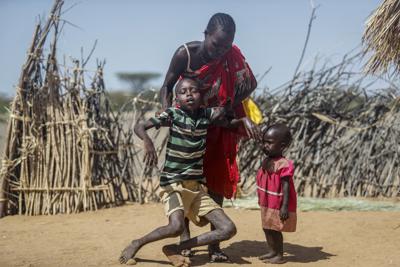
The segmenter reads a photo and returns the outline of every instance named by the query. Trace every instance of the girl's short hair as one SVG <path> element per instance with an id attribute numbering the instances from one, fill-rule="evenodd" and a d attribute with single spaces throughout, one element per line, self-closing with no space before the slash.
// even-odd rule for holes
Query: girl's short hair
<path id="1" fill-rule="evenodd" d="M 262 135 L 264 138 L 264 136 L 269 130 L 273 130 L 277 132 L 279 135 L 280 139 L 288 145 L 290 144 L 292 140 L 292 136 L 290 130 L 285 124 L 281 123 L 276 123 L 264 128 L 262 131 Z"/>

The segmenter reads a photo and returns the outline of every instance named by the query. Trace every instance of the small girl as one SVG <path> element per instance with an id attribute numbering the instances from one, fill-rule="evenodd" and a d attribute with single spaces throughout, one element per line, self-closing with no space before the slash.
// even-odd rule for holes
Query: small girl
<path id="1" fill-rule="evenodd" d="M 297 199 L 293 181 L 294 168 L 293 162 L 283 157 L 283 151 L 289 146 L 292 137 L 290 131 L 286 125 L 282 124 L 274 124 L 266 129 L 263 133 L 263 150 L 267 157 L 263 160 L 262 165 L 257 174 L 257 184 L 258 200 L 261 210 L 261 215 L 262 225 L 268 246 L 271 250 L 266 254 L 258 258 L 264 262 L 279 264 L 284 262 L 283 255 L 283 237 L 281 232 L 294 232 L 296 229 L 297 218 L 296 213 Z"/>

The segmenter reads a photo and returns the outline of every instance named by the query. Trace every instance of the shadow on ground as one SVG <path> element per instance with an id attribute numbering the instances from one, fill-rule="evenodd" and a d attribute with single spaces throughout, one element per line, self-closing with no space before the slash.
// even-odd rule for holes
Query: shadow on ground
<path id="1" fill-rule="evenodd" d="M 261 241 L 257 241 L 243 240 L 244 241 L 235 242 L 222 250 L 229 256 L 232 263 L 239 264 L 250 264 L 252 263 L 244 258 L 258 257 L 266 253 L 266 243 Z M 288 262 L 292 262 L 307 263 L 316 262 L 329 259 L 331 257 L 336 255 L 323 251 L 323 247 L 309 247 L 296 244 L 284 243 L 285 260 Z M 191 258 L 192 262 L 192 266 L 198 266 L 206 264 L 209 260 L 208 255 L 206 250 L 194 250 L 195 256 Z"/>

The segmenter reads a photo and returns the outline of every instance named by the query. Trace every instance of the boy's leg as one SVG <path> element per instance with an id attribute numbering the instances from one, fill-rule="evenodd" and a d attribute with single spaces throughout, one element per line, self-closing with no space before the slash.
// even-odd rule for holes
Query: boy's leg
<path id="1" fill-rule="evenodd" d="M 220 247 L 220 243 L 218 242 L 219 243 L 211 244 L 208 246 L 208 250 L 211 262 L 225 262 L 229 260 L 228 256 L 224 253 L 222 251 Z M 211 191 L 207 192 L 211 198 L 222 208 L 224 197 Z M 212 223 L 211 224 L 211 231 L 213 231 L 216 229 Z"/>
<path id="2" fill-rule="evenodd" d="M 181 235 L 180 238 L 180 242 L 182 242 L 190 239 L 190 232 L 189 223 L 189 219 L 185 217 L 185 225 L 184 230 Z M 184 249 L 186 250 L 182 250 L 182 255 L 186 257 L 190 257 L 193 256 L 193 252 L 189 249 Z"/>
<path id="3" fill-rule="evenodd" d="M 214 209 L 204 216 L 215 228 L 215 230 L 202 234 L 196 237 L 192 238 L 177 245 L 168 245 L 163 247 L 163 251 L 166 255 L 166 256 L 172 260 L 171 258 L 177 259 L 179 256 L 183 258 L 180 254 L 182 250 L 200 246 L 219 243 L 219 242 L 230 239 L 232 237 L 236 234 L 236 228 L 234 224 L 222 209 Z"/>
<path id="4" fill-rule="evenodd" d="M 277 253 L 272 249 L 271 244 L 272 242 L 273 244 L 273 240 L 271 240 L 271 234 L 268 234 L 268 229 L 264 229 L 263 227 L 263 231 L 266 239 L 267 245 L 267 253 L 259 257 L 260 260 L 263 260 L 271 258 L 275 256 L 276 256 Z"/>
<path id="5" fill-rule="evenodd" d="M 285 263 L 285 262 L 283 258 L 283 236 L 281 232 L 273 230 L 267 229 L 266 228 L 266 233 L 268 245 L 270 246 L 272 250 L 274 255 L 271 257 L 264 259 L 264 263 L 265 262 L 276 264 L 280 264 Z"/>
<path id="6" fill-rule="evenodd" d="M 175 210 L 169 217 L 169 221 L 168 225 L 160 227 L 154 230 L 148 234 L 139 239 L 134 240 L 123 250 L 119 259 L 120 263 L 126 263 L 129 259 L 133 258 L 141 247 L 149 243 L 163 239 L 171 237 L 177 237 L 183 232 L 184 228 L 184 214 L 183 210 Z"/>

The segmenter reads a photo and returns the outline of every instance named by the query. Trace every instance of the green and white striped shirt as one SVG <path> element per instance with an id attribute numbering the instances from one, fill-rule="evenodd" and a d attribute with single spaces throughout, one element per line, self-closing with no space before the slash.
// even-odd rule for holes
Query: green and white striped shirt
<path id="1" fill-rule="evenodd" d="M 160 185 L 163 186 L 185 180 L 194 180 L 205 184 L 205 178 L 203 174 L 203 158 L 206 147 L 206 143 L 207 129 L 210 124 L 212 115 L 214 111 L 213 108 L 199 109 L 195 116 L 191 116 L 183 110 L 175 107 L 170 107 L 159 115 L 151 120 L 157 128 L 166 124 L 170 125 L 169 137 L 167 145 L 165 162 L 160 177 Z"/>

